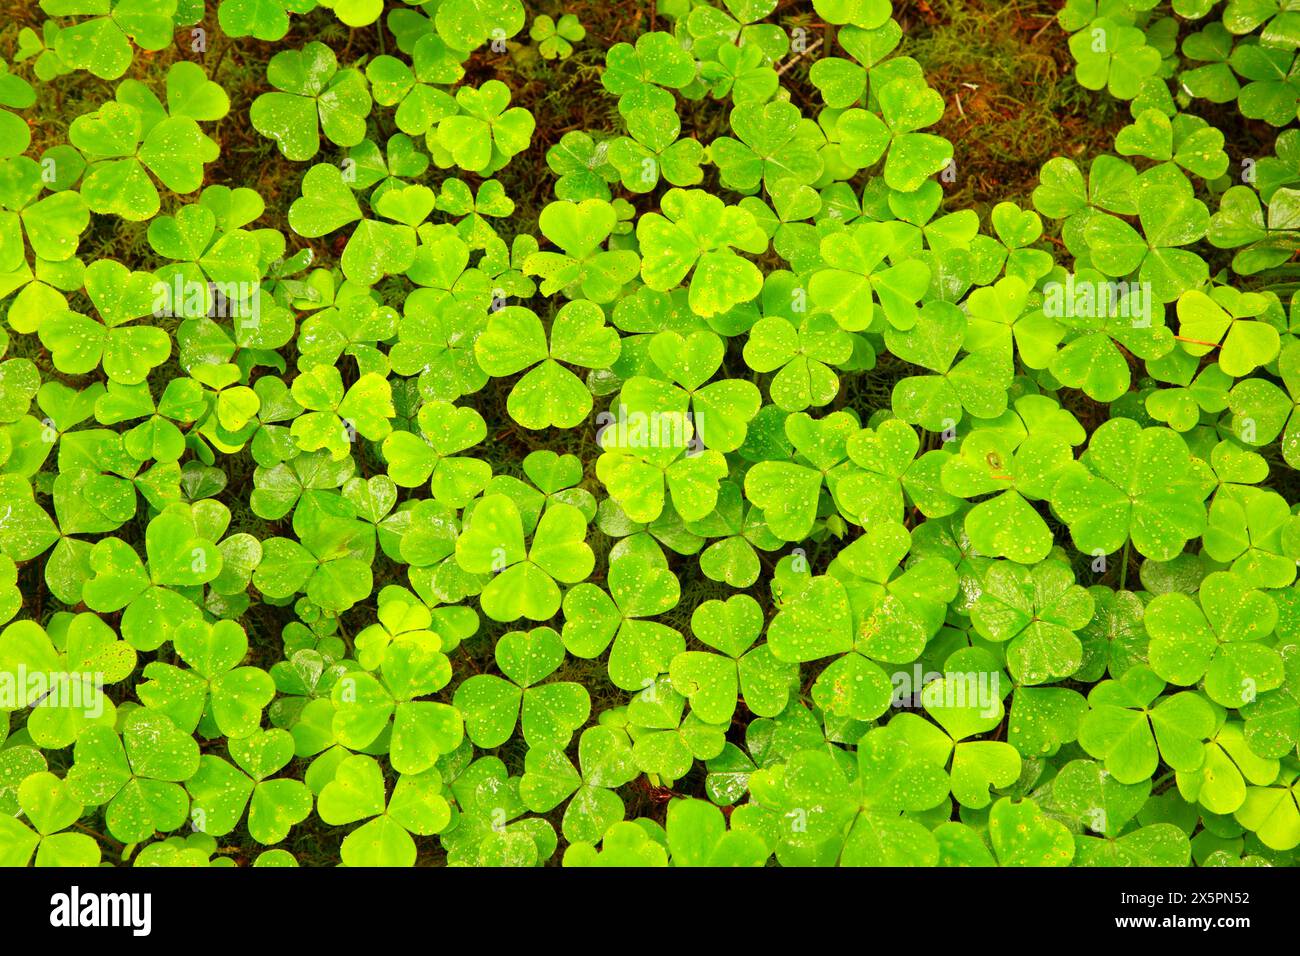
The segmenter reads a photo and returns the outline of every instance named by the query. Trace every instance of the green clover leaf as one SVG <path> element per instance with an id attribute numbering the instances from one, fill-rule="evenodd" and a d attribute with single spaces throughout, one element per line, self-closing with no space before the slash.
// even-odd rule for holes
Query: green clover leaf
<path id="1" fill-rule="evenodd" d="M 451 808 L 442 793 L 442 781 L 436 769 L 413 775 L 400 775 L 390 794 L 386 794 L 383 772 L 373 757 L 355 754 L 340 762 L 318 796 L 316 813 L 330 826 L 343 826 L 361 821 L 368 821 L 345 835 L 340 852 L 344 863 L 350 866 L 414 866 L 418 851 L 411 834 L 432 835 L 446 828 L 451 820 Z"/>
<path id="2" fill-rule="evenodd" d="M 353 68 L 339 69 L 333 50 L 325 44 L 313 40 L 299 50 L 282 50 L 271 59 L 267 69 L 267 81 L 277 91 L 260 94 L 253 102 L 248 115 L 253 127 L 272 140 L 287 159 L 298 161 L 311 160 L 319 150 L 321 130 L 332 143 L 344 147 L 357 145 L 365 137 L 365 124 L 372 102 L 364 74 Z"/>
<path id="3" fill-rule="evenodd" d="M 1139 553 L 1157 560 L 1169 560 L 1181 552 L 1187 541 L 1204 533 L 1206 522 L 1204 500 L 1210 489 L 1204 463 L 1191 457 L 1183 439 L 1169 428 L 1144 428 L 1130 419 L 1113 419 L 1097 428 L 1079 462 L 1064 469 L 1051 494 L 1052 508 L 1067 522 L 1076 547 L 1090 554 L 1114 553 L 1131 540 Z"/>
<path id="4" fill-rule="evenodd" d="M 498 666 L 506 677 L 486 674 L 472 675 L 456 689 L 454 704 L 465 716 L 467 734 L 476 746 L 490 749 L 510 740 L 518 721 L 529 747 L 564 749 L 575 731 L 590 715 L 590 698 L 582 684 L 560 681 L 541 684 L 563 663 L 565 647 L 559 634 L 553 628 L 541 627 L 527 632 L 509 632 L 498 640 L 495 653 Z"/>
<path id="5" fill-rule="evenodd" d="M 540 517 L 530 547 L 525 548 L 523 524 L 517 504 L 504 494 L 489 494 L 479 500 L 466 524 L 465 532 L 455 541 L 456 563 L 466 572 L 477 575 L 494 575 L 479 597 L 485 614 L 494 620 L 509 622 L 524 617 L 537 622 L 551 618 L 560 607 L 561 595 L 558 583 L 577 584 L 590 574 L 594 566 L 594 554 L 586 542 L 586 519 L 575 507 L 555 503 Z"/>

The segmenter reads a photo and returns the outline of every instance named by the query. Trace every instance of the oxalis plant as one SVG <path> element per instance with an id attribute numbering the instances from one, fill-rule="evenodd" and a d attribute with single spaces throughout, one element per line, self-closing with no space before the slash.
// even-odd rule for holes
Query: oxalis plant
<path id="1" fill-rule="evenodd" d="M 591 8 L 501 0 L 44 1 L 0 40 L 0 445 L 0 864 L 46 866 L 548 866 L 1289 866 L 1300 848 L 1300 527 L 1294 471 L 1300 467 L 1300 9 L 1278 0 L 1068 0 L 1053 31 L 1086 97 L 1117 112 L 1106 149 L 1072 149 L 989 205 L 956 202 L 964 151 L 939 132 L 954 104 L 929 85 L 888 0 L 663 0 L 611 40 L 581 20 Z M 584 101 L 567 114 L 548 93 L 583 82 Z"/>

